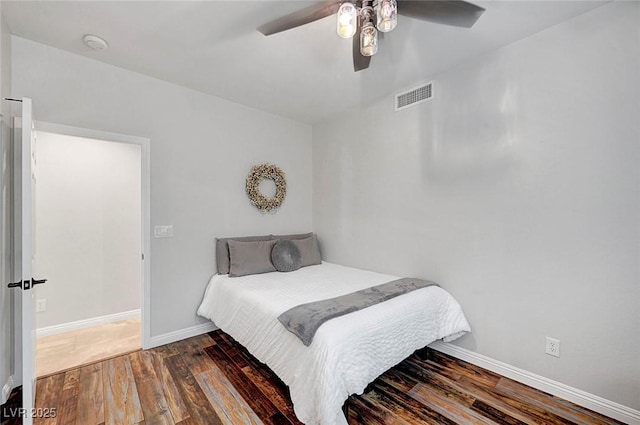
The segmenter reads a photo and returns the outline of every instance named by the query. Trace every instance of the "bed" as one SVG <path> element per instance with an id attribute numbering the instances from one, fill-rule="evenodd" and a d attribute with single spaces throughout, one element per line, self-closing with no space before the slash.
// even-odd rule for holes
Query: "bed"
<path id="1" fill-rule="evenodd" d="M 298 305 L 351 293 L 397 279 L 397 277 L 325 262 L 287 273 L 273 272 L 234 277 L 223 274 L 214 274 L 208 285 L 197 314 L 213 321 L 217 326 L 247 348 L 249 352 L 272 369 L 289 388 L 295 412 L 299 420 L 307 425 L 347 425 L 342 406 L 351 394 L 361 394 L 367 385 L 378 376 L 419 349 L 438 339 L 452 341 L 471 329 L 458 303 L 448 292 L 437 286 L 423 288 L 349 314 L 329 320 L 318 329 L 310 345 L 306 346 L 277 319 L 282 313 Z"/>

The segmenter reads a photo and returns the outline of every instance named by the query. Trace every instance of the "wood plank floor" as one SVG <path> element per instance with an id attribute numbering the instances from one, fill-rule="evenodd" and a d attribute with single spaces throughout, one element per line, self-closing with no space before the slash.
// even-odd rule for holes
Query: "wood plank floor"
<path id="1" fill-rule="evenodd" d="M 261 364 L 225 333 L 217 331 L 153 349 L 136 352 L 39 379 L 36 404 L 38 408 L 57 408 L 58 415 L 54 418 L 36 420 L 36 424 L 58 425 L 67 424 L 91 425 L 132 424 L 222 425 L 259 424 L 289 425 L 300 424 L 294 414 L 287 387 L 265 366 Z M 480 368 L 432 350 L 425 350 L 419 355 L 415 354 L 381 376 L 369 386 L 363 395 L 350 397 L 347 410 L 349 424 L 402 425 L 427 424 L 613 424 L 620 423 L 566 401 L 541 392 Z"/>
<path id="2" fill-rule="evenodd" d="M 37 376 L 41 377 L 89 363 L 141 349 L 141 320 L 139 317 L 126 320 L 38 338 L 37 342 L 36 359 Z"/>

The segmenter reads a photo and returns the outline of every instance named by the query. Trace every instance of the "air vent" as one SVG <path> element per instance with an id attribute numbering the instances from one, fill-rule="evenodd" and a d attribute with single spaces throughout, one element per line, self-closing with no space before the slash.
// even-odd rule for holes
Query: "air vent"
<path id="1" fill-rule="evenodd" d="M 395 111 L 397 111 L 425 102 L 433 97 L 433 83 L 431 82 L 412 89 L 396 95 Z"/>

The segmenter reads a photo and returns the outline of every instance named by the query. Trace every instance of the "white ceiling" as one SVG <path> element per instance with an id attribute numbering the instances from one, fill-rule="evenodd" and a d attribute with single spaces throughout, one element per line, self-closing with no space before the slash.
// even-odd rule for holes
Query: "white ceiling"
<path id="1" fill-rule="evenodd" d="M 309 1 L 60 1 L 2 1 L 5 17 L 13 34 L 276 114 L 309 123 L 317 122 L 342 111 L 359 106 L 393 92 L 410 87 L 446 69 L 473 57 L 511 43 L 594 8 L 605 2 L 589 1 L 475 1 L 487 10 L 472 29 L 450 27 L 400 17 L 397 29 L 386 35 L 368 70 L 353 73 L 351 54 L 351 40 L 340 39 L 335 33 L 334 16 L 267 38 L 254 29 L 264 23 L 307 6 Z M 98 35 L 109 41 L 109 50 L 94 52 L 82 43 L 82 36 L 89 33 Z"/>

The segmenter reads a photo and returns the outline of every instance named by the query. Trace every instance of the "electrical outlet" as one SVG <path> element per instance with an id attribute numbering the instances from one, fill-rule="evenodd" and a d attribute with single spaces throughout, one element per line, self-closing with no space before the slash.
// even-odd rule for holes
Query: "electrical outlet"
<path id="1" fill-rule="evenodd" d="M 556 357 L 560 357 L 560 341 L 556 339 L 548 337 L 546 337 L 546 354 L 548 354 Z"/>
<path id="2" fill-rule="evenodd" d="M 47 307 L 47 300 L 45 299 L 40 299 L 36 300 L 36 312 L 42 312 L 46 311 Z"/>

